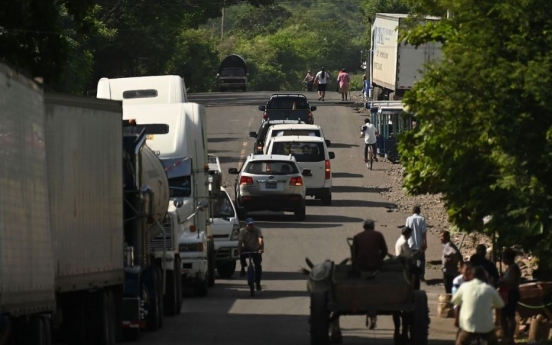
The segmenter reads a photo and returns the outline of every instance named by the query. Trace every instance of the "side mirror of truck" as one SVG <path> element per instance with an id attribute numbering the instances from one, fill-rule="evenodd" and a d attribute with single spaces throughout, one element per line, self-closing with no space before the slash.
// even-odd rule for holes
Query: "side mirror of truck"
<path id="1" fill-rule="evenodd" d="M 208 208 L 209 204 L 207 201 L 204 200 L 199 202 L 198 201 L 197 210 L 202 211 L 203 211 Z"/>
<path id="2" fill-rule="evenodd" d="M 317 110 L 317 106 L 312 106 L 310 107 L 311 111 L 313 111 Z"/>
<path id="3" fill-rule="evenodd" d="M 302 171 L 302 175 L 305 176 L 312 176 L 312 171 L 309 169 L 305 169 Z"/>
<path id="4" fill-rule="evenodd" d="M 329 152 L 328 155 L 329 153 L 329 158 L 332 159 L 336 158 L 335 157 L 335 153 L 333 152 Z"/>
<path id="5" fill-rule="evenodd" d="M 250 133 L 249 131 L 249 137 L 256 138 L 257 138 L 257 133 L 255 131 L 251 131 Z"/>
<path id="6" fill-rule="evenodd" d="M 228 171 L 229 174 L 237 174 L 239 173 L 237 169 L 238 168 L 229 168 Z"/>
<path id="7" fill-rule="evenodd" d="M 261 111 L 265 111 L 266 110 L 266 106 L 262 105 L 264 106 L 260 106 L 257 108 Z"/>
<path id="8" fill-rule="evenodd" d="M 329 140 L 325 140 L 326 146 L 329 147 L 331 146 L 331 141 Z"/>

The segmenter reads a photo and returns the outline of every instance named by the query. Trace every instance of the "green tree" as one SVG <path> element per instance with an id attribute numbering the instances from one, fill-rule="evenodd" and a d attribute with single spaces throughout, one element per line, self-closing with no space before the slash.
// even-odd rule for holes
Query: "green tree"
<path id="1" fill-rule="evenodd" d="M 418 26 L 405 37 L 411 43 L 438 40 L 444 43 L 442 62 L 429 70 L 405 97 L 404 101 L 416 115 L 418 124 L 416 129 L 405 134 L 401 139 L 400 152 L 406 170 L 404 184 L 408 191 L 413 194 L 442 193 L 451 221 L 462 230 L 497 233 L 503 245 L 520 244 L 537 255 L 542 266 L 552 266 L 552 236 L 550 207 L 552 203 L 552 103 L 550 92 L 552 86 L 552 24 L 548 15 L 552 10 L 552 2 L 547 0 L 501 1 L 454 0 L 437 2 L 430 0 L 409 0 L 414 8 L 426 11 L 433 9 L 442 12 L 446 5 L 454 16 L 431 25 Z M 482 219 L 488 215 L 492 221 L 484 225 Z"/>

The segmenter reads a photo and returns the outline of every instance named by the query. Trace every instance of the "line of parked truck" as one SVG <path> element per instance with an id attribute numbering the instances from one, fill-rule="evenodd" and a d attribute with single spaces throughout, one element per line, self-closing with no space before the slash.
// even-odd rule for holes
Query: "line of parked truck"
<path id="1" fill-rule="evenodd" d="M 209 287 L 215 284 L 215 268 L 222 277 L 230 277 L 235 271 L 239 225 L 236 209 L 221 184 L 220 165 L 216 156 L 208 155 L 205 109 L 202 105 L 188 102 L 184 81 L 178 76 L 100 79 L 96 99 L 44 93 L 39 85 L 0 64 L 0 276 L 0 344 L 50 344 L 54 338 L 69 344 L 113 344 L 120 339 L 138 339 L 142 330 L 157 330 L 163 326 L 163 317 L 180 313 L 185 288 L 191 287 L 195 295 L 206 295 Z"/>

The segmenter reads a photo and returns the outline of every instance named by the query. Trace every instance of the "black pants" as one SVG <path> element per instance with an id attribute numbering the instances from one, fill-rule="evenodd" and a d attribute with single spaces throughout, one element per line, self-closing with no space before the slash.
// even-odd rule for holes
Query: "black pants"
<path id="1" fill-rule="evenodd" d="M 262 259 L 262 255 L 259 253 L 254 253 L 252 254 L 242 254 L 240 257 L 240 261 L 242 269 L 243 268 L 247 267 L 247 260 L 249 256 L 250 255 L 252 256 L 253 263 L 255 268 L 255 282 L 260 285 L 262 274 L 262 264 L 261 266 Z M 241 251 L 245 252 L 249 250 L 243 249 Z"/>
<path id="2" fill-rule="evenodd" d="M 455 276 L 444 274 L 443 275 L 444 284 L 445 288 L 445 292 L 448 294 L 450 294 L 452 293 L 453 281 L 455 277 Z"/>
<path id="3" fill-rule="evenodd" d="M 373 159 L 377 159 L 377 147 L 376 143 L 372 144 L 365 144 L 364 149 L 364 159 L 367 160 L 368 158 L 368 147 L 371 146 L 372 146 L 372 155 Z"/>

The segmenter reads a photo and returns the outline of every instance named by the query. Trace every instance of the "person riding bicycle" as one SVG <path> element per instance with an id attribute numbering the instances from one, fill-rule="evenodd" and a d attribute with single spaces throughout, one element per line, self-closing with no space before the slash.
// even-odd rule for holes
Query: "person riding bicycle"
<path id="1" fill-rule="evenodd" d="M 377 144 L 376 146 L 378 132 L 373 124 L 371 124 L 369 119 L 365 119 L 365 124 L 361 128 L 361 138 L 364 137 L 365 144 L 364 149 L 364 161 L 367 162 L 368 160 L 368 147 L 371 146 L 372 150 L 372 157 L 374 161 L 378 161 L 377 156 Z"/>
<path id="2" fill-rule="evenodd" d="M 309 70 L 303 81 L 303 83 L 306 83 L 307 89 L 307 91 L 313 91 L 314 76 L 312 75 L 310 70 Z"/>
<path id="3" fill-rule="evenodd" d="M 245 267 L 247 266 L 246 259 L 249 254 L 241 254 L 244 252 L 256 252 L 251 254 L 255 269 L 255 282 L 257 291 L 261 291 L 261 284 L 262 268 L 261 264 L 262 260 L 262 254 L 264 250 L 264 240 L 261 229 L 254 226 L 254 219 L 249 217 L 245 220 L 246 226 L 245 228 L 241 228 L 238 239 L 238 249 L 240 256 L 241 269 L 240 276 L 245 276 Z"/>

